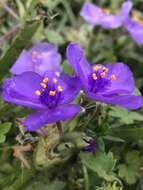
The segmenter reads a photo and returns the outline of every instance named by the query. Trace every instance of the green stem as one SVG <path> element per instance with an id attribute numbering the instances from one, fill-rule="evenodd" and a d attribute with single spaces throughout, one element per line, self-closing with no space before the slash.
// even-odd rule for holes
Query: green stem
<path id="1" fill-rule="evenodd" d="M 61 123 L 62 122 L 56 122 L 57 128 L 59 132 L 60 137 L 63 137 L 64 132 L 63 131 L 63 127 Z"/>
<path id="2" fill-rule="evenodd" d="M 82 166 L 83 170 L 84 178 L 85 190 L 89 190 L 89 181 L 88 174 L 86 166 L 83 165 L 83 168 Z"/>

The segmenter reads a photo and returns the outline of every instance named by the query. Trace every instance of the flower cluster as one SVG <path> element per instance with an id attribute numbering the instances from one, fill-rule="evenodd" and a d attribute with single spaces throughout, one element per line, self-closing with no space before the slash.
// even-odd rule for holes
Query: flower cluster
<path id="1" fill-rule="evenodd" d="M 23 121 L 23 123 L 27 131 L 35 131 L 43 126 L 47 124 L 57 123 L 64 121 L 73 117 L 81 111 L 80 105 L 73 102 L 82 88 L 88 99 L 107 104 L 117 105 L 129 109 L 139 109 L 143 104 L 143 100 L 141 96 L 134 95 L 135 88 L 133 76 L 132 72 L 126 64 L 122 63 L 108 64 L 105 66 L 102 64 L 89 64 L 84 55 L 82 48 L 77 43 L 70 43 L 67 48 L 66 53 L 68 62 L 74 70 L 75 76 L 70 76 L 62 71 L 60 64 L 61 60 L 61 56 L 56 46 L 45 41 L 35 45 L 28 50 L 23 50 L 16 62 L 11 68 L 10 72 L 15 75 L 3 81 L 2 92 L 3 99 L 7 102 L 32 108 L 37 111 L 29 116 Z M 132 3 L 129 0 L 123 3 L 119 15 L 113 15 L 109 9 L 102 9 L 90 3 L 85 3 L 80 14 L 87 22 L 93 25 L 100 25 L 105 28 L 116 28 L 124 26 L 138 44 L 143 44 L 143 22 L 136 17 L 132 18 L 129 17 L 129 13 L 132 7 Z M 89 140 L 84 140 L 88 145 L 81 150 L 91 152 L 96 152 L 96 141 L 92 138 Z"/>
<path id="2" fill-rule="evenodd" d="M 137 109 L 143 105 L 143 100 L 141 96 L 134 96 L 134 81 L 132 73 L 128 67 L 128 66 L 122 63 L 109 64 L 105 67 L 103 64 L 89 65 L 84 56 L 83 51 L 77 43 L 70 43 L 67 48 L 67 58 L 69 63 L 75 71 L 76 76 L 70 76 L 62 72 L 59 64 L 61 57 L 54 45 L 46 43 L 39 43 L 28 51 L 24 50 L 10 71 L 18 75 L 16 75 L 3 81 L 3 99 L 8 102 L 32 108 L 37 111 L 24 120 L 24 125 L 28 131 L 34 131 L 40 128 L 44 125 L 66 120 L 74 116 L 80 112 L 80 106 L 76 104 L 70 104 L 76 97 L 82 87 L 86 95 L 91 99 L 108 104 L 113 104 L 124 107 L 128 109 Z M 95 142 L 91 141 L 85 151 L 95 151 L 94 146 Z"/>
<path id="3" fill-rule="evenodd" d="M 18 75 L 16 75 L 3 81 L 3 97 L 5 101 L 24 106 L 30 107 L 38 111 L 31 115 L 24 120 L 24 124 L 27 130 L 34 131 L 40 128 L 45 124 L 54 123 L 59 121 L 63 121 L 72 117 L 77 114 L 80 110 L 80 106 L 73 104 L 69 104 L 74 100 L 80 89 L 80 83 L 77 77 L 72 77 L 64 73 L 60 73 L 61 69 L 59 65 L 60 56 L 56 49 L 53 45 L 45 43 L 40 43 L 32 48 L 28 51 L 23 51 L 18 59 L 10 71 Z"/>
<path id="4" fill-rule="evenodd" d="M 143 20 L 139 18 L 139 16 L 134 14 L 132 18 L 129 15 L 133 5 L 131 1 L 129 0 L 128 0 L 122 4 L 119 14 L 117 15 L 112 14 L 110 9 L 97 7 L 97 6 L 91 3 L 86 3 L 84 4 L 80 13 L 81 16 L 90 24 L 94 26 L 99 25 L 107 29 L 114 29 L 118 28 L 122 26 L 123 27 L 128 31 L 131 36 L 135 41 L 137 44 L 142 45 L 143 43 Z"/>

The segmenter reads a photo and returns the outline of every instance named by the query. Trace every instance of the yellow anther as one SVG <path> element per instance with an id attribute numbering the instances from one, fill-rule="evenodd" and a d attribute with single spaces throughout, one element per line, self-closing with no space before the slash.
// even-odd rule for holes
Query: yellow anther
<path id="1" fill-rule="evenodd" d="M 110 8 L 102 8 L 102 11 L 107 14 L 110 14 L 112 12 Z"/>
<path id="2" fill-rule="evenodd" d="M 109 70 L 107 67 L 103 67 L 103 72 L 108 72 Z"/>
<path id="3" fill-rule="evenodd" d="M 36 89 L 35 94 L 39 96 L 41 95 L 41 92 L 38 90 L 37 91 Z"/>
<path id="4" fill-rule="evenodd" d="M 137 22 L 141 25 L 143 25 L 143 19 L 142 19 L 136 14 L 134 14 L 132 18 L 133 20 Z"/>
<path id="5" fill-rule="evenodd" d="M 111 76 L 111 80 L 115 81 L 116 80 L 117 80 L 116 76 L 114 74 L 112 75 Z"/>
<path id="6" fill-rule="evenodd" d="M 57 87 L 59 92 L 62 92 L 63 90 L 64 89 L 60 86 Z"/>
<path id="7" fill-rule="evenodd" d="M 94 74 L 93 72 L 92 77 L 94 80 L 97 80 L 97 76 L 95 72 Z"/>
<path id="8" fill-rule="evenodd" d="M 48 77 L 46 77 L 43 79 L 43 83 L 47 83 L 48 81 Z"/>
<path id="9" fill-rule="evenodd" d="M 45 88 L 47 87 L 45 83 L 41 83 L 41 85 L 44 89 Z"/>
<path id="10" fill-rule="evenodd" d="M 57 83 L 57 79 L 55 78 L 53 78 L 53 83 L 56 84 Z"/>
<path id="11" fill-rule="evenodd" d="M 100 72 L 100 75 L 103 79 L 106 75 L 106 72 L 102 72 L 101 74 Z"/>
<path id="12" fill-rule="evenodd" d="M 93 65 L 93 70 L 96 71 L 100 69 L 102 67 L 98 65 L 94 66 Z"/>
<path id="13" fill-rule="evenodd" d="M 56 95 L 56 91 L 51 91 L 53 90 L 49 91 L 49 95 L 51 96 L 55 96 Z"/>

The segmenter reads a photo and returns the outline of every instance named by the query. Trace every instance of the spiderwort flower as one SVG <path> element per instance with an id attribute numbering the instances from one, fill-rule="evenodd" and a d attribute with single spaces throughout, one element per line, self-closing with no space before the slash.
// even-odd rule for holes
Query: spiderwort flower
<path id="1" fill-rule="evenodd" d="M 4 100 L 8 102 L 24 106 L 30 107 L 38 111 L 27 117 L 24 122 L 25 127 L 29 131 L 34 131 L 46 124 L 48 124 L 66 120 L 76 115 L 80 110 L 80 106 L 73 104 L 69 104 L 74 100 L 80 89 L 80 85 L 79 80 L 75 77 L 71 77 L 65 74 L 61 74 L 60 76 L 56 76 L 55 72 L 47 72 L 45 78 L 34 72 L 25 72 L 21 74 L 4 80 L 2 88 L 3 90 L 2 95 Z"/>
<path id="2" fill-rule="evenodd" d="M 23 50 L 19 57 L 18 58 L 15 64 L 11 67 L 10 72 L 12 72 L 14 74 L 20 74 L 27 71 L 31 71 L 41 74 L 39 75 L 44 75 L 45 71 L 55 71 L 59 72 L 60 71 L 60 67 L 59 65 L 61 61 L 61 55 L 59 54 L 56 46 L 52 44 L 46 42 L 42 42 L 35 45 L 31 48 L 28 50 Z"/>
<path id="3" fill-rule="evenodd" d="M 88 140 L 84 139 L 84 140 L 87 144 L 87 146 L 86 146 L 82 149 L 84 152 L 88 152 L 95 153 L 96 149 L 96 143 L 95 138 L 94 140 L 93 138 Z"/>
<path id="4" fill-rule="evenodd" d="M 143 101 L 142 97 L 133 95 L 134 91 L 134 82 L 132 73 L 128 67 L 128 66 L 122 63 L 112 64 L 108 64 L 105 68 L 105 66 L 101 64 L 97 64 L 90 66 L 84 56 L 83 50 L 79 47 L 79 45 L 75 43 L 71 43 L 67 48 L 67 56 L 69 64 L 72 66 L 76 74 L 79 78 L 82 84 L 84 90 L 88 97 L 94 100 L 105 103 L 109 104 L 113 104 L 130 109 L 136 109 L 142 106 L 143 105 Z"/>
<path id="5" fill-rule="evenodd" d="M 83 6 L 81 11 L 80 14 L 89 24 L 96 26 L 96 25 L 100 25 L 104 28 L 117 28 L 121 26 L 122 24 L 122 22 L 118 14 L 117 16 L 112 14 L 111 13 L 110 9 L 103 8 L 103 9 L 98 7 L 92 3 L 90 3 L 86 2 Z"/>
<path id="6" fill-rule="evenodd" d="M 126 0 L 122 5 L 118 15 L 115 15 L 111 14 L 111 11 L 107 9 L 102 9 L 91 3 L 86 3 L 84 4 L 80 13 L 81 16 L 90 24 L 95 25 L 93 26 L 100 25 L 104 28 L 109 29 L 114 29 L 118 28 L 122 26 L 129 32 L 131 36 L 139 45 L 143 44 L 143 20 L 138 17 L 137 15 L 133 15 L 133 16 L 134 17 L 130 18 L 129 14 L 131 10 L 133 5 L 131 1 L 130 0 Z"/>
<path id="7" fill-rule="evenodd" d="M 143 19 L 140 19 L 138 15 L 135 14 L 134 13 L 132 19 L 129 15 L 129 14 L 131 10 L 133 5 L 131 1 L 129 0 L 124 3 L 123 2 L 120 13 L 121 20 L 122 18 L 123 25 L 130 34 L 131 36 L 137 44 L 142 45 L 143 43 Z"/>

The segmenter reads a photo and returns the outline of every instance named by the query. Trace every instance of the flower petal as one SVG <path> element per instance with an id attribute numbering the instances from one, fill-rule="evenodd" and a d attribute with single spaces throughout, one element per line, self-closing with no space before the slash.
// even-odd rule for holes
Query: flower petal
<path id="1" fill-rule="evenodd" d="M 43 125 L 48 124 L 55 123 L 59 121 L 64 121 L 73 117 L 80 111 L 80 107 L 78 105 L 70 104 L 69 105 L 65 105 L 60 107 L 55 108 L 57 109 L 47 111 L 39 112 L 33 114 L 29 116 L 25 119 L 24 124 L 27 130 L 30 131 L 34 131 L 42 127 Z"/>
<path id="2" fill-rule="evenodd" d="M 142 105 L 143 107 L 143 100 L 141 96 L 127 95 L 104 95 L 106 94 L 102 95 L 98 95 L 88 92 L 88 95 L 90 98 L 95 100 L 101 102 L 108 104 L 118 105 L 119 106 L 132 110 L 140 108 Z"/>
<path id="3" fill-rule="evenodd" d="M 36 109 L 45 109 L 45 106 L 41 104 L 39 98 L 35 93 L 35 91 L 40 89 L 40 83 L 42 79 L 43 78 L 39 75 L 33 72 L 26 72 L 22 74 L 5 80 L 4 79 L 3 86 L 3 92 L 2 94 L 5 101 L 29 107 Z"/>
<path id="4" fill-rule="evenodd" d="M 95 5 L 91 3 L 85 3 L 82 8 L 81 13 L 80 11 L 80 16 L 81 16 L 90 24 L 95 25 L 93 26 L 100 24 L 100 20 L 103 14 L 100 8 Z"/>
<path id="5" fill-rule="evenodd" d="M 61 70 L 60 65 L 59 67 L 61 60 L 61 55 L 59 54 L 56 46 L 52 44 L 46 42 L 42 42 L 42 43 L 37 44 L 27 51 L 25 50 L 21 53 L 15 64 L 14 64 L 10 70 L 12 73 L 16 74 L 20 74 L 26 71 L 31 71 L 36 72 L 41 75 L 44 75 L 45 71 L 56 71 L 60 72 Z"/>
<path id="6" fill-rule="evenodd" d="M 120 16 L 123 22 L 127 19 L 129 18 L 129 14 L 132 8 L 133 4 L 130 0 L 128 0 L 122 4 L 120 12 Z"/>
<path id="7" fill-rule="evenodd" d="M 61 71 L 60 64 L 61 60 L 61 56 L 58 52 L 58 51 L 57 47 L 53 44 L 51 44 L 46 42 L 43 42 L 39 43 L 33 46 L 29 51 L 31 54 L 31 56 L 33 52 L 38 52 L 39 54 L 39 59 L 36 59 L 38 60 L 34 62 L 34 71 L 40 74 L 40 75 L 44 75 L 45 71 L 56 71 L 60 72 Z"/>
<path id="8" fill-rule="evenodd" d="M 33 51 L 42 52 L 46 52 L 54 50 L 52 51 L 58 51 L 57 46 L 56 46 L 53 44 L 45 42 L 41 42 L 39 43 L 38 43 L 31 48 L 30 48 L 29 52 L 30 51 L 31 54 Z"/>
<path id="9" fill-rule="evenodd" d="M 25 50 L 24 49 L 13 66 L 11 67 L 10 72 L 14 74 L 20 74 L 27 71 L 33 71 L 34 69 L 34 67 L 32 63 L 31 56 L 29 52 Z"/>
<path id="10" fill-rule="evenodd" d="M 119 16 L 117 16 L 110 14 L 111 15 L 107 14 L 104 14 L 101 20 L 101 25 L 103 28 L 110 29 L 114 29 L 119 28 L 122 24 L 122 22 Z"/>
<path id="11" fill-rule="evenodd" d="M 125 93 L 123 94 L 128 93 L 126 94 L 133 93 L 134 91 L 134 82 L 133 75 L 131 71 L 127 65 L 122 63 L 118 63 L 114 64 L 108 64 L 107 66 L 109 70 L 111 76 L 113 73 L 116 77 L 116 80 L 112 81 L 107 93 L 113 94 L 118 93 Z"/>
<path id="12" fill-rule="evenodd" d="M 80 87 L 81 87 L 79 79 L 76 77 L 72 77 L 66 74 L 62 74 L 61 77 L 62 80 L 65 84 L 65 92 L 61 98 L 60 102 L 58 103 L 62 104 L 69 103 L 73 101 L 79 92 L 80 91 Z"/>
<path id="13" fill-rule="evenodd" d="M 143 25 L 142 25 L 135 21 L 130 19 L 128 19 L 124 24 L 125 27 L 130 34 L 131 36 L 137 44 L 142 45 L 143 43 Z"/>
<path id="14" fill-rule="evenodd" d="M 83 84 L 84 82 L 84 86 L 88 88 L 88 77 L 91 71 L 91 67 L 90 66 L 85 58 L 83 50 L 82 50 L 78 44 L 74 43 L 70 43 L 67 48 L 67 58 L 69 63 L 72 67 L 74 70 L 76 74 L 80 79 Z"/>

